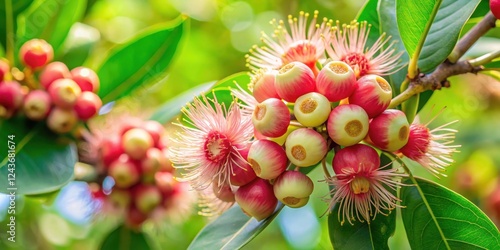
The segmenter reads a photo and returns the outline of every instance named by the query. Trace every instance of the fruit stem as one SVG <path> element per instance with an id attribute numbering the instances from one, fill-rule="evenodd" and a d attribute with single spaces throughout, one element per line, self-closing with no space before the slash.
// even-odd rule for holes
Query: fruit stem
<path id="1" fill-rule="evenodd" d="M 488 63 L 499 57 L 500 57 L 500 50 L 496 50 L 498 51 L 491 52 L 474 59 L 468 61 L 473 66 L 480 66 Z"/>

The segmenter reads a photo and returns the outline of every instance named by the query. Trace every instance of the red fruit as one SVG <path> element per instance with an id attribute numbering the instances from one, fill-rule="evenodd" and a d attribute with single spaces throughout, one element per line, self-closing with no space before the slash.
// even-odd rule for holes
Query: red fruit
<path id="1" fill-rule="evenodd" d="M 48 115 L 50 111 L 51 107 L 51 100 L 49 95 L 46 91 L 42 90 L 32 90 L 26 97 L 24 101 L 23 107 L 24 113 L 29 119 L 39 121 L 45 119 Z"/>
<path id="2" fill-rule="evenodd" d="M 220 186 L 215 183 L 215 184 L 212 185 L 213 191 L 213 192 L 217 198 L 225 202 L 234 202 L 235 200 L 235 195 L 231 188 L 231 186 L 227 185 Z"/>
<path id="3" fill-rule="evenodd" d="M 275 84 L 275 79 L 278 71 L 274 70 L 262 70 L 257 73 L 252 80 L 253 91 L 253 95 L 258 102 L 262 102 L 269 98 L 281 98 L 276 91 Z"/>
<path id="4" fill-rule="evenodd" d="M 306 65 L 300 62 L 292 62 L 282 67 L 279 72 L 276 76 L 275 85 L 276 91 L 281 98 L 288 102 L 294 103 L 298 97 L 310 92 L 314 92 L 316 88 L 315 83 L 315 76 L 312 70 Z"/>
<path id="5" fill-rule="evenodd" d="M 126 214 L 126 219 L 125 223 L 127 227 L 138 230 L 144 221 L 146 221 L 148 217 L 148 215 L 142 212 L 137 208 L 135 206 L 131 206 L 128 211 L 127 216 Z"/>
<path id="6" fill-rule="evenodd" d="M 121 144 L 121 136 L 113 135 L 112 135 L 105 138 L 104 139 L 100 147 L 100 156 L 104 165 L 104 166 L 108 167 L 114 161 L 124 153 L 124 151 Z"/>
<path id="7" fill-rule="evenodd" d="M 368 134 L 370 138 L 374 145 L 383 150 L 393 152 L 400 149 L 407 144 L 409 137 L 409 133 L 410 131 L 408 122 L 405 113 L 399 110 L 393 109 L 388 109 L 383 112 L 379 115 L 370 121 L 369 130 Z"/>
<path id="8" fill-rule="evenodd" d="M 392 90 L 390 84 L 383 78 L 379 76 L 375 75 L 366 75 L 357 80 L 359 81 L 355 90 L 349 98 L 349 103 L 358 105 L 364 109 L 370 118 L 372 118 L 378 115 L 384 111 L 389 105 L 392 98 Z"/>
<path id="9" fill-rule="evenodd" d="M 319 73 L 316 79 L 316 87 L 319 93 L 323 94 L 328 100 L 332 102 L 336 102 L 348 97 L 352 94 L 356 87 L 357 83 L 355 74 L 351 67 L 347 64 L 343 62 L 339 61 L 332 61 L 324 66 L 322 70 Z"/>
<path id="10" fill-rule="evenodd" d="M 256 106 L 252 116 L 252 121 L 255 128 L 260 133 L 265 136 L 272 137 L 278 137 L 286 133 L 288 127 L 290 123 L 290 112 L 287 106 L 282 100 L 274 98 L 270 98 Z"/>
<path id="11" fill-rule="evenodd" d="M 46 89 L 48 90 L 53 81 L 60 79 L 69 78 L 72 77 L 68 68 L 64 63 L 60 62 L 54 62 L 50 63 L 44 68 L 39 77 L 41 85 Z"/>
<path id="12" fill-rule="evenodd" d="M 489 3 L 490 9 L 494 16 L 498 19 L 500 18 L 500 0 L 490 0 Z"/>
<path id="13" fill-rule="evenodd" d="M 98 77 L 96 73 L 92 70 L 88 68 L 84 67 L 78 67 L 72 70 L 71 71 L 71 77 L 80 87 L 82 91 L 88 91 L 96 93 L 99 89 L 100 86 L 100 82 Z"/>
<path id="14" fill-rule="evenodd" d="M 113 178 L 115 182 L 115 186 L 119 188 L 126 188 L 130 187 L 135 184 L 140 180 L 140 173 L 138 167 L 132 159 L 125 154 L 122 154 L 119 158 L 111 163 L 108 170 L 108 174 Z"/>
<path id="15" fill-rule="evenodd" d="M 242 186 L 256 179 L 256 175 L 253 169 L 252 168 L 244 159 L 247 159 L 248 155 L 249 149 L 244 149 L 239 151 L 241 155 L 243 159 L 242 159 L 238 158 L 237 157 L 236 162 L 235 162 L 231 164 L 232 172 L 233 174 L 230 175 L 230 183 L 235 186 Z"/>
<path id="16" fill-rule="evenodd" d="M 19 56 L 22 63 L 28 67 L 35 69 L 39 68 L 43 66 L 52 61 L 53 57 L 53 47 L 44 40 L 40 39 L 32 39 L 23 44 L 20 50 Z"/>
<path id="17" fill-rule="evenodd" d="M 69 132 L 74 128 L 78 121 L 76 114 L 73 110 L 65 110 L 58 107 L 54 107 L 56 108 L 53 108 L 49 115 L 47 119 L 47 124 L 50 129 L 55 132 L 60 134 Z"/>
<path id="18" fill-rule="evenodd" d="M 102 107 L 102 102 L 100 98 L 95 94 L 91 92 L 83 92 L 77 99 L 75 105 L 74 104 L 74 109 L 79 118 L 80 119 L 85 121 L 96 115 L 101 107 Z"/>
<path id="19" fill-rule="evenodd" d="M 248 155 L 248 161 L 256 174 L 259 178 L 271 180 L 276 178 L 285 171 L 288 163 L 286 154 L 284 149 L 280 145 L 275 142 L 268 140 L 258 140 L 253 142 L 250 148 Z"/>
<path id="20" fill-rule="evenodd" d="M 51 84 L 48 91 L 51 97 L 53 103 L 57 106 L 64 109 L 71 109 L 75 104 L 77 100 L 81 94 L 81 89 L 73 80 L 69 79 L 58 79 Z"/>
<path id="21" fill-rule="evenodd" d="M 14 81 L 7 81 L 0 84 L 0 106 L 2 106 L 8 110 L 12 110 L 14 111 L 16 110 L 22 105 L 24 96 L 23 90 L 21 86 L 18 82 Z"/>
<path id="22" fill-rule="evenodd" d="M 3 58 L 0 58 L 0 85 L 3 80 L 4 80 L 6 75 L 9 74 L 10 68 L 10 67 L 7 60 Z"/>
<path id="23" fill-rule="evenodd" d="M 274 196 L 273 187 L 268 181 L 258 178 L 248 184 L 243 186 L 242 186 L 236 191 L 235 195 L 235 199 L 243 211 L 246 214 L 255 218 L 260 221 L 272 215 L 274 211 L 277 204 L 277 198 Z"/>
<path id="24" fill-rule="evenodd" d="M 158 172 L 154 174 L 155 183 L 158 188 L 163 194 L 168 195 L 172 193 L 176 184 L 176 182 L 172 173 L 168 172 Z"/>
<path id="25" fill-rule="evenodd" d="M 147 152 L 146 151 L 146 156 L 142 159 L 141 164 L 141 169 L 143 174 L 142 178 L 144 182 L 149 182 L 153 181 L 156 172 L 158 172 L 162 167 L 163 166 L 167 164 L 167 160 L 165 156 L 161 150 L 153 147 L 154 148 L 149 148 Z"/>

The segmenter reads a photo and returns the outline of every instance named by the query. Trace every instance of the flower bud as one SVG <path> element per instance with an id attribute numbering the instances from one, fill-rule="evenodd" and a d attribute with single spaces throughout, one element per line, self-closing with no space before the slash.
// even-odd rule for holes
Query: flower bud
<path id="1" fill-rule="evenodd" d="M 286 133 L 288 127 L 290 123 L 290 112 L 287 107 L 285 103 L 279 99 L 273 98 L 269 98 L 256 106 L 252 116 L 252 121 L 255 129 L 259 131 L 262 135 L 272 137 L 278 137 Z"/>
<path id="2" fill-rule="evenodd" d="M 75 105 L 74 104 L 74 109 L 77 114 L 77 115 L 81 120 L 85 121 L 93 117 L 98 114 L 99 111 L 102 106 L 102 102 L 100 98 L 95 94 L 91 92 L 83 92 L 77 99 Z"/>
<path id="3" fill-rule="evenodd" d="M 393 152 L 405 146 L 408 141 L 409 135 L 409 124 L 405 115 L 402 111 L 393 109 L 386 110 L 378 116 L 372 119 L 369 126 L 369 136 L 374 145 L 383 150 Z"/>
<path id="4" fill-rule="evenodd" d="M 286 154 L 289 160 L 295 165 L 301 167 L 305 167 L 313 165 L 317 163 L 323 159 L 327 152 L 327 147 L 326 140 L 319 133 L 312 129 L 305 128 L 301 128 L 292 132 L 287 138 L 286 143 L 285 141 Z"/>
<path id="5" fill-rule="evenodd" d="M 372 118 L 378 115 L 384 111 L 389 105 L 392 98 L 392 90 L 390 84 L 383 78 L 379 76 L 375 75 L 366 75 L 358 79 L 358 84 L 355 90 L 349 98 L 349 103 L 358 105 L 364 109 L 370 118 Z"/>
<path id="6" fill-rule="evenodd" d="M 29 92 L 24 101 L 23 107 L 24 113 L 28 118 L 32 120 L 39 121 L 45 119 L 48 115 L 51 109 L 51 100 L 49 95 L 46 91 L 42 90 L 34 90 Z"/>
<path id="7" fill-rule="evenodd" d="M 54 52 L 52 46 L 44 40 L 40 39 L 33 39 L 28 41 L 21 46 L 19 56 L 22 63 L 28 67 L 35 69 L 39 68 L 43 66 L 52 61 Z"/>
<path id="8" fill-rule="evenodd" d="M 119 188 L 128 188 L 137 183 L 140 179 L 140 174 L 139 169 L 135 162 L 126 154 L 122 154 L 119 158 L 111 163 L 108 170 L 108 175 L 112 177 L 115 182 L 115 186 Z"/>
<path id="9" fill-rule="evenodd" d="M 47 119 L 47 124 L 50 129 L 55 132 L 60 134 L 69 132 L 74 128 L 78 121 L 78 119 L 76 113 L 72 110 L 65 110 L 58 107 L 54 107 L 49 114 L 48 118 Z"/>
<path id="10" fill-rule="evenodd" d="M 153 140 L 151 136 L 148 132 L 143 129 L 139 128 L 133 128 L 124 133 L 122 137 L 122 145 L 125 152 L 127 154 L 133 159 L 139 160 L 146 156 L 147 151 L 153 146 Z"/>
<path id="11" fill-rule="evenodd" d="M 104 138 L 99 148 L 99 153 L 100 157 L 102 160 L 103 165 L 107 167 L 114 161 L 124 153 L 123 147 L 122 149 L 121 137 L 116 135 L 112 135 L 105 138 Z"/>
<path id="12" fill-rule="evenodd" d="M 10 66 L 7 60 L 3 58 L 0 58 L 0 85 L 2 81 L 4 81 L 6 74 L 7 76 L 10 72 Z"/>
<path id="13" fill-rule="evenodd" d="M 273 192 L 273 186 L 266 180 L 258 178 L 252 182 L 240 187 L 235 194 L 235 199 L 245 214 L 255 218 L 258 222 L 272 215 L 275 209 L 277 204 L 277 200 Z"/>
<path id="14" fill-rule="evenodd" d="M 81 94 L 81 89 L 73 80 L 69 79 L 58 79 L 51 84 L 48 91 L 53 103 L 57 106 L 61 108 L 67 109 L 72 108 L 75 104 L 78 98 Z"/>
<path id="15" fill-rule="evenodd" d="M 281 98 L 288 102 L 294 103 L 297 98 L 307 93 L 315 91 L 315 76 L 312 70 L 306 65 L 300 62 L 291 62 L 281 68 L 276 76 L 275 87 L 278 94 Z"/>
<path id="16" fill-rule="evenodd" d="M 70 78 L 71 76 L 70 72 L 68 68 L 64 63 L 60 62 L 56 61 L 58 62 L 53 62 L 48 64 L 43 70 L 40 75 L 39 79 L 41 84 L 44 88 L 48 90 L 50 86 L 54 81 L 59 79 Z"/>
<path id="17" fill-rule="evenodd" d="M 331 106 L 329 101 L 326 97 L 321 94 L 314 92 L 303 95 L 298 98 L 294 106 L 294 114 L 297 120 L 303 125 L 309 127 L 315 127 L 323 124 L 327 120 L 331 110 Z"/>
<path id="18" fill-rule="evenodd" d="M 274 179 L 286 170 L 287 164 L 287 157 L 285 151 L 281 146 L 274 142 L 269 140 L 258 140 L 253 142 L 250 148 L 248 155 L 248 161 L 256 174 L 260 178 L 269 180 Z"/>
<path id="19" fill-rule="evenodd" d="M 238 186 L 242 186 L 247 184 L 256 179 L 256 174 L 252 168 L 246 160 L 248 156 L 249 151 L 248 147 L 244 149 L 238 151 L 240 152 L 241 158 L 236 158 L 234 163 L 233 161 L 231 164 L 231 170 L 230 181 L 231 185 Z"/>
<path id="20" fill-rule="evenodd" d="M 314 188 L 313 182 L 309 177 L 302 173 L 297 171 L 286 171 L 278 177 L 274 183 L 273 188 L 275 196 L 284 204 L 290 207 L 297 208 L 306 205 L 312 192 Z"/>
<path id="21" fill-rule="evenodd" d="M 335 107 L 331 112 L 329 116 L 327 124 L 327 128 L 329 136 L 333 141 L 339 145 L 344 146 L 350 146 L 356 144 L 362 140 L 367 135 L 369 127 L 369 118 L 364 109 L 356 105 L 350 104 L 346 104 Z"/>
<path id="22" fill-rule="evenodd" d="M 275 98 L 280 99 L 280 97 L 276 91 L 275 84 L 275 78 L 279 71 L 273 70 L 262 70 L 255 75 L 252 80 L 253 95 L 257 102 L 262 102 L 270 98 Z"/>
<path id="23" fill-rule="evenodd" d="M 378 169 L 380 165 L 380 159 L 377 151 L 369 146 L 362 144 L 357 144 L 339 150 L 334 156 L 332 165 L 334 172 L 338 175 L 343 173 L 344 169 L 351 169 L 355 172 L 359 171 L 359 167 L 363 167 L 366 172 L 370 172 Z M 341 179 L 341 176 L 350 176 L 348 175 L 342 175 L 337 177 Z"/>
<path id="24" fill-rule="evenodd" d="M 87 91 L 95 93 L 99 90 L 100 84 L 99 78 L 98 77 L 96 73 L 92 70 L 88 68 L 84 67 L 78 67 L 71 70 L 71 77 L 80 87 L 83 92 Z"/>
<path id="25" fill-rule="evenodd" d="M 144 122 L 141 127 L 142 128 L 150 134 L 153 139 L 154 145 L 157 147 L 159 147 L 161 143 L 160 142 L 161 136 L 164 134 L 165 130 L 164 128 L 159 122 L 151 120 L 148 120 Z"/>
<path id="26" fill-rule="evenodd" d="M 23 89 L 19 83 L 15 81 L 6 81 L 0 84 L 0 106 L 3 106 L 5 109 L 14 111 L 21 107 L 24 97 Z"/>
<path id="27" fill-rule="evenodd" d="M 134 195 L 134 199 L 135 205 L 140 212 L 147 214 L 154 210 L 160 204 L 162 200 L 162 196 L 160 192 L 156 186 L 150 185 L 138 185 L 133 189 Z"/>
<path id="28" fill-rule="evenodd" d="M 341 61 L 332 61 L 325 65 L 319 73 L 316 79 L 316 87 L 318 92 L 322 94 L 331 102 L 336 102 L 348 97 L 352 94 L 356 87 L 357 83 L 355 74 L 351 67 L 347 64 Z"/>

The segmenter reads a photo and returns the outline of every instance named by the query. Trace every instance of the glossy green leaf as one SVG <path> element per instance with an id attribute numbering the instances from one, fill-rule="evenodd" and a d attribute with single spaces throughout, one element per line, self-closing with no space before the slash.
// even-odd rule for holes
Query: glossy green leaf
<path id="1" fill-rule="evenodd" d="M 461 30 L 478 5 L 481 0 L 443 0 L 441 5 L 432 25 L 423 47 L 422 52 L 419 58 L 418 66 L 421 72 L 430 72 L 433 70 L 448 57 L 458 40 Z"/>
<path id="2" fill-rule="evenodd" d="M 6 38 L 7 34 L 6 23 L 5 0 L 0 0 L 0 44 L 5 47 L 6 47 Z M 33 0 L 8 0 L 12 2 L 13 14 L 13 19 L 16 20 L 18 15 L 27 8 L 35 1 Z M 18 29 L 17 28 L 17 22 L 14 22 L 14 30 Z"/>
<path id="3" fill-rule="evenodd" d="M 339 221 L 338 212 L 339 214 L 339 207 L 337 202 L 328 218 L 328 224 L 330 239 L 333 247 L 340 250 L 347 249 L 354 249 L 358 250 L 365 249 L 389 249 L 388 244 L 389 238 L 394 234 L 396 226 L 396 212 L 394 211 L 387 215 L 377 214 L 376 218 L 368 224 L 367 222 L 361 223 L 357 221 L 352 225 L 347 222 L 342 225 Z M 381 157 L 381 166 L 384 166 L 392 162 L 384 153 Z"/>
<path id="4" fill-rule="evenodd" d="M 376 42 L 380 35 L 381 34 L 380 29 L 379 19 L 378 12 L 378 8 L 377 8 L 379 0 L 368 0 L 358 14 L 356 18 L 356 20 L 361 21 L 366 21 L 371 25 L 370 30 L 370 31 L 367 42 L 367 46 L 371 46 Z"/>
<path id="5" fill-rule="evenodd" d="M 41 194 L 55 191 L 69 182 L 73 177 L 73 170 L 77 160 L 77 154 L 75 145 L 66 141 L 60 137 L 49 131 L 43 123 L 35 123 L 17 118 L 6 121 L 0 121 L 0 141 L 3 143 L 0 146 L 0 179 L 5 181 L 0 181 L 0 192 L 8 192 L 7 188 L 11 187 L 10 182 L 6 181 L 14 176 L 8 174 L 15 174 L 15 181 L 14 186 L 17 187 L 17 194 Z M 14 135 L 13 142 L 9 145 L 15 145 L 15 158 L 8 158 L 8 143 L 10 135 Z M 10 171 L 12 165 L 7 165 L 14 163 L 14 170 Z"/>
<path id="6" fill-rule="evenodd" d="M 174 98 L 169 100 L 159 107 L 155 112 L 149 119 L 157 121 L 164 124 L 171 120 L 175 117 L 180 114 L 181 109 L 188 103 L 193 101 L 193 98 L 209 90 L 214 86 L 214 82 L 210 82 L 195 87 L 188 90 L 178 95 Z"/>
<path id="7" fill-rule="evenodd" d="M 416 51 L 421 40 L 425 38 L 425 28 L 432 17 L 432 13 L 437 0 L 423 0 L 419 1 L 401 0 L 396 0 L 397 23 L 399 28 L 401 38 L 406 49 L 409 55 L 413 58 Z"/>
<path id="8" fill-rule="evenodd" d="M 148 250 L 153 249 L 149 242 L 150 239 L 143 232 L 139 232 L 131 230 L 124 226 L 119 226 L 106 237 L 102 244 L 100 248 L 102 250 L 134 250 L 138 249 L 143 250 Z"/>
<path id="9" fill-rule="evenodd" d="M 130 41 L 113 49 L 97 71 L 99 77 L 101 82 L 101 87 L 98 93 L 104 103 L 110 102 L 128 94 L 141 85 L 149 82 L 162 79 L 165 75 L 166 71 L 178 49 L 186 26 L 184 21 L 177 21 L 173 24 L 164 24 L 148 30 L 142 33 Z"/>
<path id="10" fill-rule="evenodd" d="M 196 237 L 191 243 L 188 249 L 196 250 L 201 249 L 213 249 L 228 250 L 239 249 L 245 245 L 269 225 L 279 213 L 283 207 L 283 206 L 280 202 L 274 214 L 260 222 L 243 214 L 239 206 L 235 205 L 225 212 L 219 217 L 207 225 Z"/>
<path id="11" fill-rule="evenodd" d="M 44 0 L 40 1 L 35 1 L 24 13 L 20 15 L 18 21 L 17 40 L 16 45 L 19 50 L 23 43 L 31 39 L 36 38 L 44 39 L 53 46 L 55 54 L 58 55 L 59 50 L 65 39 L 72 25 L 77 21 L 81 19 L 85 11 L 87 1 L 85 0 L 72 1 L 68 0 Z"/>
<path id="12" fill-rule="evenodd" d="M 401 209 L 402 217 L 410 245 L 415 250 L 422 249 L 426 250 L 431 249 L 497 249 L 500 244 L 500 234 L 497 228 L 485 214 L 476 206 L 471 202 L 462 196 L 438 184 L 422 179 L 417 179 L 418 186 L 421 188 L 422 194 L 418 190 L 417 186 L 413 185 L 410 179 L 406 179 L 402 182 L 409 185 L 401 187 L 400 197 L 405 208 Z"/>
<path id="13" fill-rule="evenodd" d="M 481 0 L 471 17 L 471 18 L 482 17 L 487 14 L 490 10 L 489 4 L 489 0 Z"/>
<path id="14" fill-rule="evenodd" d="M 398 51 L 404 51 L 400 58 L 402 64 L 407 64 L 409 60 L 409 57 L 406 51 L 403 43 L 399 34 L 398 24 L 396 20 L 396 0 L 379 0 L 379 4 L 378 9 L 380 20 L 380 31 L 385 33 L 390 36 L 392 41 L 397 41 L 394 48 Z M 395 73 L 388 76 L 390 82 L 392 87 L 394 96 L 400 93 L 401 85 L 405 79 L 407 74 L 407 68 L 403 67 L 402 69 Z"/>

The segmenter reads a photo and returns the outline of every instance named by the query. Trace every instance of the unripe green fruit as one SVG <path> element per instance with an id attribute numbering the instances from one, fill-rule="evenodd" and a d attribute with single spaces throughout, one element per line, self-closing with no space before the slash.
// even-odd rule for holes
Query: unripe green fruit
<path id="1" fill-rule="evenodd" d="M 28 118 L 32 120 L 39 121 L 45 119 L 48 115 L 50 111 L 51 107 L 51 100 L 49 95 L 46 91 L 42 90 L 32 90 L 26 97 L 24 101 L 23 107 L 24 113 Z"/>
<path id="2" fill-rule="evenodd" d="M 151 136 L 148 132 L 143 129 L 139 128 L 133 128 L 124 133 L 122 137 L 122 145 L 125 152 L 133 159 L 140 160 L 146 156 L 146 152 L 153 146 L 153 140 Z"/>
<path id="3" fill-rule="evenodd" d="M 60 134 L 67 133 L 71 131 L 76 125 L 78 121 L 78 119 L 76 113 L 72 110 L 68 110 L 62 109 L 58 107 L 54 107 L 51 111 L 47 119 L 47 126 L 53 131 Z"/>
<path id="4" fill-rule="evenodd" d="M 302 173 L 297 171 L 286 171 L 278 177 L 274 183 L 273 188 L 275 196 L 284 204 L 290 207 L 297 208 L 306 205 L 312 192 L 314 188 L 314 185 L 312 181 L 309 177 Z"/>
<path id="5" fill-rule="evenodd" d="M 122 154 L 119 158 L 111 163 L 108 170 L 108 174 L 115 180 L 115 186 L 119 188 L 128 188 L 137 183 L 140 179 L 140 175 L 139 168 L 132 160 L 128 155 Z"/>
<path id="6" fill-rule="evenodd" d="M 285 141 L 286 154 L 288 158 L 291 162 L 297 166 L 301 167 L 305 167 L 313 165 L 317 163 L 323 159 L 327 152 L 327 147 L 326 140 L 319 133 L 312 129 L 305 128 L 301 128 L 292 132 L 287 138 L 286 143 Z"/>
<path id="7" fill-rule="evenodd" d="M 147 214 L 151 212 L 160 204 L 162 200 L 162 196 L 160 192 L 156 186 L 148 185 L 137 185 L 134 190 L 134 202 L 138 210 L 145 214 Z"/>
<path id="8" fill-rule="evenodd" d="M 314 92 L 308 93 L 298 98 L 294 106 L 294 114 L 297 120 L 303 125 L 309 127 L 314 127 L 322 125 L 328 118 L 331 110 L 331 106 L 329 100 L 324 96 L 319 93 Z"/>

